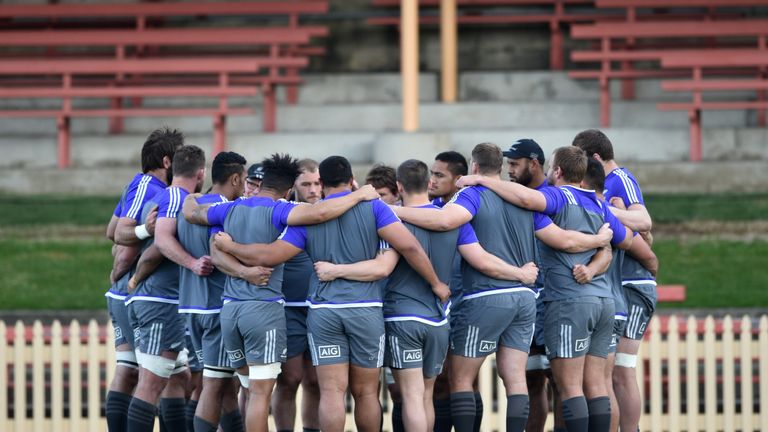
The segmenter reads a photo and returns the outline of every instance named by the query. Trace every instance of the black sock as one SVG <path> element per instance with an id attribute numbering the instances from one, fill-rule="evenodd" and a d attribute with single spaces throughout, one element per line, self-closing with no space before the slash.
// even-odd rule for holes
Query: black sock
<path id="1" fill-rule="evenodd" d="M 476 407 L 474 397 L 474 393 L 470 392 L 451 393 L 451 418 L 456 432 L 473 432 L 474 428 Z"/>
<path id="2" fill-rule="evenodd" d="M 303 428 L 303 432 L 320 432 L 320 429 L 307 428 Z"/>
<path id="3" fill-rule="evenodd" d="M 567 429 L 558 427 L 555 427 L 554 430 L 554 432 L 567 432 Z"/>
<path id="4" fill-rule="evenodd" d="M 584 396 L 573 397 L 562 402 L 563 416 L 566 428 L 568 432 L 587 432 L 589 428 L 589 414 L 586 400 Z"/>
<path id="5" fill-rule="evenodd" d="M 194 416 L 193 421 L 193 432 L 216 432 L 217 428 L 217 425 L 212 424 L 201 418 L 197 416 Z"/>
<path id="6" fill-rule="evenodd" d="M 132 398 L 127 415 L 127 432 L 152 432 L 154 428 L 154 422 L 157 411 L 157 408 L 153 405 L 137 398 Z"/>
<path id="7" fill-rule="evenodd" d="M 606 396 L 591 399 L 587 401 L 589 416 L 589 432 L 606 432 L 610 430 L 611 412 L 610 399 Z"/>
<path id="8" fill-rule="evenodd" d="M 475 416 L 473 430 L 475 432 L 479 432 L 483 417 L 484 407 L 482 397 L 480 393 L 474 393 L 475 405 Z"/>
<path id="9" fill-rule="evenodd" d="M 158 410 L 157 417 L 158 415 L 159 423 L 159 431 L 162 432 L 170 432 L 167 427 L 163 419 L 163 414 L 161 410 Z"/>
<path id="10" fill-rule="evenodd" d="M 277 430 L 277 432 L 293 432 L 293 429 L 283 429 L 281 430 Z"/>
<path id="11" fill-rule="evenodd" d="M 185 406 L 185 420 L 187 428 L 187 431 L 192 432 L 194 431 L 194 424 L 195 412 L 199 401 L 190 399 L 187 402 Z"/>
<path id="12" fill-rule="evenodd" d="M 523 432 L 526 425 L 529 413 L 529 399 L 528 395 L 523 394 L 507 395 L 506 432 Z"/>
<path id="13" fill-rule="evenodd" d="M 125 432 L 127 429 L 127 413 L 132 399 L 131 395 L 114 391 L 109 391 L 107 394 L 105 404 L 105 411 L 108 429 L 109 432 Z"/>
<path id="14" fill-rule="evenodd" d="M 243 419 L 239 409 L 235 409 L 228 413 L 222 415 L 220 420 L 220 424 L 222 431 L 227 432 L 243 432 L 244 430 Z"/>
<path id="15" fill-rule="evenodd" d="M 187 401 L 183 398 L 160 398 L 160 410 L 162 414 L 162 420 L 169 432 L 186 431 L 185 407 Z"/>
<path id="16" fill-rule="evenodd" d="M 391 419 L 392 421 L 392 428 L 393 432 L 405 432 L 402 414 L 402 403 L 393 403 L 393 407 Z"/>
<path id="17" fill-rule="evenodd" d="M 439 400 L 435 399 L 433 403 L 435 411 L 435 419 L 434 432 L 451 432 L 452 425 L 451 416 L 451 403 L 450 399 L 443 399 Z"/>

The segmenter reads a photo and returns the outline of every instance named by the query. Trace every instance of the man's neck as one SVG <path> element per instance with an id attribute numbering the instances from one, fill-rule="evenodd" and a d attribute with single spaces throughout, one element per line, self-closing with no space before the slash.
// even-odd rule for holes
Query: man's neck
<path id="1" fill-rule="evenodd" d="M 269 198 L 275 201 L 276 201 L 283 198 L 283 195 L 278 194 L 276 191 L 270 189 L 266 189 L 262 188 L 260 190 L 255 196 Z"/>
<path id="2" fill-rule="evenodd" d="M 542 173 L 535 173 L 532 177 L 531 181 L 527 186 L 526 184 L 527 187 L 532 189 L 536 189 L 543 184 L 546 180 L 546 176 Z"/>
<path id="3" fill-rule="evenodd" d="M 193 178 L 180 177 L 176 176 L 173 180 L 171 186 L 177 187 L 181 188 L 185 190 L 189 193 L 194 193 L 197 185 L 197 179 Z"/>
<path id="4" fill-rule="evenodd" d="M 325 197 L 343 192 L 350 192 L 351 188 L 347 185 L 339 185 L 341 186 L 329 187 L 323 189 Z"/>
<path id="5" fill-rule="evenodd" d="M 167 171 L 164 169 L 154 169 L 156 170 L 151 170 L 146 173 L 146 175 L 149 175 L 156 178 L 164 184 L 167 185 Z"/>
<path id="6" fill-rule="evenodd" d="M 619 168 L 619 166 L 615 160 L 610 160 L 608 161 L 604 161 L 603 164 L 604 170 L 606 175 L 618 168 Z"/>
<path id="7" fill-rule="evenodd" d="M 453 188 L 450 193 L 446 195 L 438 197 L 442 200 L 442 201 L 446 203 L 450 201 L 453 197 L 459 190 L 460 189 Z"/>
<path id="8" fill-rule="evenodd" d="M 422 193 L 417 193 L 411 194 L 404 192 L 401 195 L 403 206 L 410 207 L 418 207 L 430 204 L 431 202 L 429 199 L 428 193 L 426 191 Z"/>
<path id="9" fill-rule="evenodd" d="M 230 192 L 226 186 L 226 185 L 213 184 L 210 191 L 210 194 L 216 194 L 221 195 L 227 198 L 227 199 L 231 199 L 230 196 L 231 196 Z"/>
<path id="10" fill-rule="evenodd" d="M 555 183 L 556 188 L 557 187 L 566 186 L 570 186 L 578 188 L 582 188 L 581 187 L 580 183 L 576 182 L 568 182 L 562 179 L 557 179 Z"/>

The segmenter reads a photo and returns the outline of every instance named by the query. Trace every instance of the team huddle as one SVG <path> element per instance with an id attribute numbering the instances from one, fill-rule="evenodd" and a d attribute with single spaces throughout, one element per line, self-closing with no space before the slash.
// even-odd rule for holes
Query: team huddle
<path id="1" fill-rule="evenodd" d="M 142 169 L 125 188 L 106 231 L 113 245 L 112 286 L 106 295 L 115 333 L 117 369 L 107 397 L 106 412 L 109 431 L 152 431 L 158 414 L 162 431 L 267 431 L 270 412 L 278 432 L 292 430 L 299 410 L 304 431 L 344 432 L 347 390 L 353 397 L 356 430 L 381 431 L 381 367 L 394 402 L 392 431 L 479 432 L 484 405 L 477 387 L 477 376 L 486 357 L 495 353 L 496 368 L 506 391 L 506 431 L 543 431 L 552 398 L 557 431 L 637 431 L 641 408 L 635 373 L 639 345 L 656 305 L 655 280 L 658 262 L 652 250 L 651 221 L 635 178 L 615 162 L 611 141 L 597 129 L 578 133 L 571 145 L 554 150 L 545 171 L 545 155 L 533 139 L 518 139 L 507 151 L 489 143 L 475 145 L 469 162 L 457 151 L 438 153 L 431 165 L 411 158 L 394 169 L 378 164 L 359 187 L 347 158 L 333 155 L 319 162 L 278 153 L 250 166 L 240 154 L 220 152 L 211 163 L 212 188 L 201 195 L 207 167 L 203 150 L 184 143 L 179 131 L 155 130 L 142 146 Z M 505 160 L 510 181 L 500 179 Z M 302 386 L 301 407 L 296 404 L 297 387 Z"/>

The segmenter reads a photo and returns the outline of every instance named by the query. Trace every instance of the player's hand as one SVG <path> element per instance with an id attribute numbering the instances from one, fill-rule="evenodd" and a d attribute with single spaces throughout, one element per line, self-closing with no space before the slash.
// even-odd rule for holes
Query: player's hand
<path id="1" fill-rule="evenodd" d="M 536 282 L 538 276 L 539 270 L 534 262 L 528 262 L 520 268 L 520 280 L 523 284 L 530 285 Z"/>
<path id="2" fill-rule="evenodd" d="M 199 205 L 196 200 L 203 195 L 200 193 L 195 193 L 193 194 L 189 194 L 186 196 L 182 205 L 182 212 L 184 217 L 187 221 L 191 221 L 194 209 Z"/>
<path id="3" fill-rule="evenodd" d="M 481 176 L 477 175 L 467 175 L 459 178 L 456 183 L 457 187 L 461 188 L 469 186 L 479 185 L 481 182 Z"/>
<path id="4" fill-rule="evenodd" d="M 274 268 L 258 266 L 252 267 L 247 267 L 241 278 L 253 285 L 262 286 L 268 283 Z"/>
<path id="5" fill-rule="evenodd" d="M 137 288 L 138 282 L 133 275 L 129 280 L 128 283 L 127 289 L 128 293 L 132 293 Z"/>
<path id="6" fill-rule="evenodd" d="M 575 280 L 580 284 L 585 284 L 591 282 L 595 274 L 588 268 L 590 267 L 580 264 L 576 264 L 573 268 L 573 275 Z"/>
<path id="7" fill-rule="evenodd" d="M 368 184 L 359 188 L 353 193 L 358 195 L 362 201 L 367 201 L 374 200 L 380 198 L 380 196 L 373 186 Z"/>
<path id="8" fill-rule="evenodd" d="M 440 282 L 437 284 L 432 286 L 432 291 L 440 300 L 441 304 L 445 304 L 449 299 L 451 295 L 450 288 L 444 282 Z"/>
<path id="9" fill-rule="evenodd" d="M 602 246 L 605 246 L 609 244 L 613 236 L 613 232 L 608 223 L 604 223 L 601 227 L 596 235 L 600 238 Z"/>
<path id="10" fill-rule="evenodd" d="M 157 207 L 154 207 L 148 214 L 145 223 L 145 229 L 146 227 L 148 233 L 152 236 L 154 236 L 155 229 L 157 217 Z"/>
<path id="11" fill-rule="evenodd" d="M 215 247 L 221 251 L 226 253 L 230 253 L 230 246 L 232 245 L 233 241 L 231 237 L 228 233 L 222 231 L 218 231 L 214 236 L 214 243 Z"/>
<path id="12" fill-rule="evenodd" d="M 201 276 L 207 276 L 211 274 L 214 268 L 210 256 L 205 255 L 195 260 L 190 268 L 196 275 Z"/>
<path id="13" fill-rule="evenodd" d="M 626 208 L 623 201 L 620 197 L 614 197 L 610 199 L 609 203 L 614 207 L 622 210 L 626 210 Z"/>
<path id="14" fill-rule="evenodd" d="M 653 243 L 653 236 L 651 232 L 649 231 L 642 231 L 638 233 L 649 246 L 650 247 L 652 247 Z"/>
<path id="15" fill-rule="evenodd" d="M 323 282 L 327 282 L 332 281 L 339 278 L 338 272 L 335 264 L 328 262 L 323 261 L 319 261 L 314 264 L 314 268 L 319 280 Z"/>

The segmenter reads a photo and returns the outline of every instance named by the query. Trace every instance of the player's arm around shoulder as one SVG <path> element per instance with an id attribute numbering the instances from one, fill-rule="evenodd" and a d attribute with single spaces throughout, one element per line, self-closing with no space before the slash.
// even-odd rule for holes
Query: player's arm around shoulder
<path id="1" fill-rule="evenodd" d="M 400 256 L 395 250 L 390 248 L 380 250 L 375 258 L 350 264 L 335 264 L 324 261 L 319 261 L 314 264 L 315 271 L 320 281 L 328 282 L 337 279 L 345 279 L 363 282 L 370 282 L 380 280 L 389 276 L 396 266 Z"/>
<path id="2" fill-rule="evenodd" d="M 287 219 L 288 225 L 310 225 L 322 223 L 340 216 L 362 201 L 367 201 L 378 199 L 379 195 L 371 185 L 365 185 L 355 191 L 340 197 L 319 201 L 313 204 L 304 203 L 296 205 L 290 212 Z"/>

